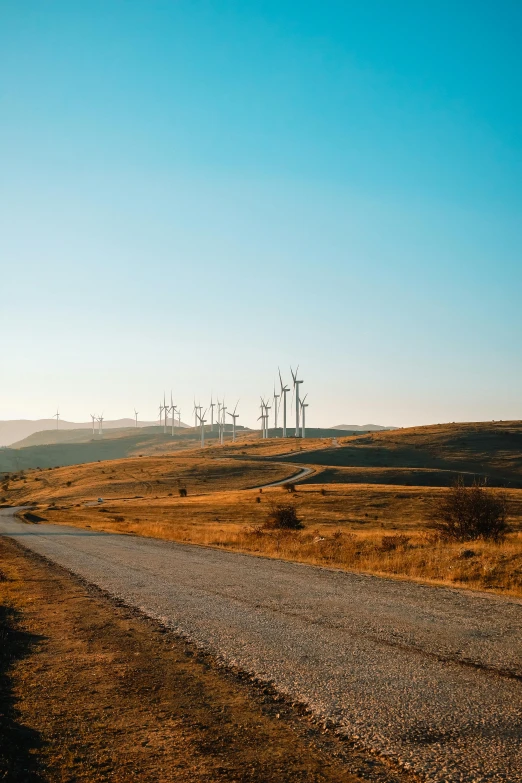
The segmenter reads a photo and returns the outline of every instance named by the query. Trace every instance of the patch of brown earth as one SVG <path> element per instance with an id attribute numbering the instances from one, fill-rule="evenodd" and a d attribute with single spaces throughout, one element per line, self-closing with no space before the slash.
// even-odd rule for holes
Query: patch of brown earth
<path id="1" fill-rule="evenodd" d="M 216 667 L 215 663 L 157 625 L 134 614 L 66 573 L 8 540 L 0 538 L 0 780 L 12 783 L 54 782 L 102 782 L 232 781 L 273 782 L 296 781 L 352 782 L 367 780 L 389 783 L 405 779 L 337 738 L 331 732 L 318 726 L 267 688 Z"/>

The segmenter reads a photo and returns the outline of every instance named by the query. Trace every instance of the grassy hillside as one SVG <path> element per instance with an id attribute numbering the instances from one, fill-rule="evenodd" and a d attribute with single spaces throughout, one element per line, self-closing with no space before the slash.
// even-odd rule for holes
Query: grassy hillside
<path id="1" fill-rule="evenodd" d="M 16 506 L 28 502 L 65 504 L 70 505 L 94 501 L 99 497 L 110 500 L 143 498 L 148 502 L 152 499 L 165 499 L 179 495 L 178 488 L 185 487 L 189 494 L 207 493 L 225 489 L 242 489 L 279 480 L 292 475 L 296 470 L 290 465 L 237 459 L 216 459 L 195 449 L 186 453 L 153 457 L 137 457 L 44 470 L 34 470 L 13 475 L 2 483 L 2 501 Z"/>
<path id="2" fill-rule="evenodd" d="M 426 427 L 335 439 L 339 446 L 332 446 L 332 438 L 260 440 L 259 433 L 244 433 L 237 443 L 220 446 L 214 440 L 204 451 L 196 447 L 198 432 L 184 433 L 184 440 L 157 434 L 135 433 L 98 442 L 36 446 L 11 451 L 17 455 L 42 453 L 64 465 L 64 457 L 96 456 L 105 448 L 108 459 L 49 470 L 18 471 L 1 482 L 0 502 L 15 505 L 33 502 L 35 514 L 52 522 L 217 546 L 234 550 L 414 579 L 522 594 L 522 488 L 522 426 L 521 422 Z M 508 514 L 512 530 L 504 542 L 449 542 L 436 537 L 429 525 L 434 504 L 457 473 L 489 475 L 491 482 L 508 484 Z M 284 532 L 263 527 L 274 503 L 293 503 L 306 528 L 301 532 Z M 295 475 L 294 462 L 315 466 L 315 472 L 290 492 L 282 488 L 248 489 Z M 188 498 L 180 497 L 179 488 L 187 488 Z M 119 450 L 134 455 L 119 459 Z"/>
<path id="3" fill-rule="evenodd" d="M 432 475 L 440 477 L 440 471 L 465 472 L 487 476 L 492 482 L 522 487 L 522 421 L 505 422 L 452 424 L 430 426 L 376 433 L 356 437 L 339 439 L 339 447 L 330 447 L 291 456 L 293 461 L 332 467 L 389 468 L 428 469 L 437 472 Z M 424 479 L 423 473 L 418 477 Z"/>
<path id="4" fill-rule="evenodd" d="M 164 434 L 160 427 L 114 430 L 97 437 L 80 429 L 50 434 L 57 442 L 29 445 L 19 448 L 0 448 L 0 473 L 31 469 L 63 466 L 118 459 L 139 455 L 164 454 L 198 446 L 200 442 L 200 432 L 191 428 L 183 429 L 173 437 L 169 434 Z M 24 441 L 33 443 L 40 438 L 46 440 L 50 433 L 43 432 L 31 436 Z M 207 433 L 207 443 L 217 442 L 217 433 Z"/>

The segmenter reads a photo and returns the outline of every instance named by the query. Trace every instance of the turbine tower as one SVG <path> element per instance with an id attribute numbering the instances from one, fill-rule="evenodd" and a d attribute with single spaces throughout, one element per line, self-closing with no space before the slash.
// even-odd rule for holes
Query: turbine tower
<path id="1" fill-rule="evenodd" d="M 56 418 L 56 427 L 58 431 L 59 425 L 59 417 L 60 415 L 58 409 L 57 410 L 56 414 L 53 415 L 53 418 Z"/>
<path id="2" fill-rule="evenodd" d="M 205 444 L 205 433 L 204 426 L 206 422 L 205 416 L 207 411 L 207 409 L 206 408 L 203 414 L 204 415 L 198 415 L 198 418 L 201 425 L 201 447 L 203 448 Z M 201 406 L 199 406 L 200 411 L 201 410 Z"/>
<path id="3" fill-rule="evenodd" d="M 213 433 L 214 429 L 214 408 L 217 404 L 213 402 L 213 397 L 211 392 L 211 398 L 210 407 L 209 405 L 211 412 L 211 430 Z"/>
<path id="4" fill-rule="evenodd" d="M 269 410 L 270 410 L 272 406 L 269 406 L 267 402 L 264 403 L 265 413 L 265 439 L 269 437 L 268 431 L 269 427 Z"/>
<path id="5" fill-rule="evenodd" d="M 274 386 L 273 398 L 274 402 L 274 419 L 275 437 L 277 437 L 278 417 L 278 408 L 279 406 L 278 401 L 281 395 L 276 393 L 275 383 Z"/>
<path id="6" fill-rule="evenodd" d="M 222 419 L 221 440 L 221 444 L 224 444 L 225 440 L 226 413 L 227 409 L 227 408 L 224 403 L 225 402 L 223 399 L 222 410 Z"/>
<path id="7" fill-rule="evenodd" d="M 135 420 L 135 426 L 137 429 L 138 425 L 138 412 L 135 408 L 134 410 Z"/>
<path id="8" fill-rule="evenodd" d="M 279 377 L 280 381 L 281 395 L 283 399 L 283 437 L 287 436 L 286 426 L 287 422 L 287 401 L 286 396 L 290 389 L 290 388 L 283 384 L 280 371 L 279 369 Z"/>
<path id="9" fill-rule="evenodd" d="M 161 429 L 163 410 L 163 406 L 160 400 L 159 411 L 159 425 Z"/>
<path id="10" fill-rule="evenodd" d="M 300 409 L 299 390 L 299 386 L 303 381 L 297 379 L 297 373 L 300 366 L 297 366 L 295 374 L 290 367 L 294 386 L 296 403 L 296 422 L 295 437 L 300 437 Z"/>
<path id="11" fill-rule="evenodd" d="M 167 418 L 169 410 L 168 405 L 167 407 L 165 396 L 165 392 L 164 394 L 163 408 L 164 414 L 164 434 L 168 433 L 167 432 Z"/>
<path id="12" fill-rule="evenodd" d="M 100 436 L 103 434 L 103 421 L 104 419 L 103 414 L 97 418 L 99 424 L 99 428 L 98 432 Z"/>
<path id="13" fill-rule="evenodd" d="M 233 413 L 228 413 L 228 414 L 233 420 L 233 422 L 232 441 L 235 442 L 236 438 L 236 419 L 240 416 L 236 412 L 239 401 L 240 400 L 238 400 L 234 409 Z"/>
<path id="14" fill-rule="evenodd" d="M 305 424 L 306 409 L 308 405 L 305 401 L 307 397 L 307 393 L 301 402 L 302 419 L 301 436 L 304 439 L 306 436 L 306 422 Z"/>
<path id="15" fill-rule="evenodd" d="M 95 434 L 95 420 L 97 419 L 96 415 L 90 414 L 90 416 L 92 420 L 92 433 Z"/>

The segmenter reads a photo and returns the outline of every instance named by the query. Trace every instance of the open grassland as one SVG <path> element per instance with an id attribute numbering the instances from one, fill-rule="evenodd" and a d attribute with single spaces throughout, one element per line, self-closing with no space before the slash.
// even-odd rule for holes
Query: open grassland
<path id="1" fill-rule="evenodd" d="M 333 467 L 386 468 L 406 468 L 466 472 L 488 477 L 491 481 L 509 486 L 522 487 L 522 421 L 437 425 L 383 432 L 339 439 L 339 447 L 331 446 L 295 456 L 295 461 Z"/>
<path id="2" fill-rule="evenodd" d="M 138 456 L 48 470 L 19 471 L 3 481 L 0 502 L 16 505 L 33 502 L 36 513 L 53 522 L 221 547 L 258 554 L 406 578 L 446 583 L 522 595 L 522 428 L 520 422 L 442 425 L 345 437 L 308 439 L 259 439 L 259 433 L 240 434 L 238 441 L 221 446 L 214 441 L 201 451 L 186 434 L 185 448 L 163 456 Z M 429 528 L 430 512 L 434 502 L 460 472 L 471 481 L 475 474 L 487 476 L 490 484 L 507 485 L 512 532 L 503 543 L 448 544 L 435 537 Z M 278 502 L 292 502 L 305 526 L 302 532 L 284 534 L 264 529 L 271 505 Z M 250 488 L 291 477 L 296 472 L 293 463 L 311 465 L 315 471 L 299 485 L 295 494 L 279 488 L 251 492 Z M 189 497 L 179 497 L 179 489 L 186 488 Z M 95 504 L 98 497 L 105 499 L 102 505 Z M 158 448 L 157 436 L 151 436 Z"/>
<path id="3" fill-rule="evenodd" d="M 142 535 L 163 539 L 218 547 L 254 554 L 402 578 L 489 590 L 522 596 L 522 490 L 508 490 L 512 532 L 503 543 L 476 542 L 464 544 L 443 542 L 429 528 L 430 509 L 434 499 L 445 490 L 438 488 L 400 488 L 388 485 L 333 485 L 299 486 L 294 494 L 280 488 L 244 491 L 224 491 L 184 498 L 176 497 L 111 501 L 98 507 L 66 504 L 52 508 L 42 504 L 34 511 L 49 521 L 60 524 L 71 524 L 103 531 Z M 295 532 L 272 531 L 264 528 L 272 505 L 281 502 L 292 502 L 305 526 L 304 530 Z"/>
<path id="4" fill-rule="evenodd" d="M 2 501 L 14 506 L 29 502 L 42 502 L 69 503 L 93 501 L 100 497 L 110 499 L 142 497 L 148 499 L 167 498 L 171 495 L 179 495 L 179 488 L 185 488 L 188 494 L 213 492 L 225 489 L 242 489 L 276 481 L 291 476 L 296 470 L 291 464 L 214 457 L 208 452 L 193 451 L 181 455 L 135 458 L 93 463 L 47 470 L 37 470 L 15 474 L 4 480 L 1 486 Z"/>

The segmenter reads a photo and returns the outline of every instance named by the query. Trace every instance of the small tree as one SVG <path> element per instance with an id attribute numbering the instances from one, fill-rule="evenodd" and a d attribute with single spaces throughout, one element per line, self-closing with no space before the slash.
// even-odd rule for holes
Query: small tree
<path id="1" fill-rule="evenodd" d="M 507 498 L 504 492 L 495 492 L 486 487 L 485 483 L 475 480 L 471 486 L 467 487 L 460 476 L 452 487 L 439 499 L 435 503 L 432 510 L 432 527 L 438 531 L 442 537 L 451 540 L 461 541 L 481 539 L 499 541 L 503 539 L 509 530 L 507 519 Z"/>
<path id="2" fill-rule="evenodd" d="M 304 527 L 301 521 L 297 515 L 296 509 L 294 505 L 290 503 L 288 504 L 276 504 L 271 507 L 268 519 L 264 526 L 265 528 L 270 529 L 300 530 Z"/>

